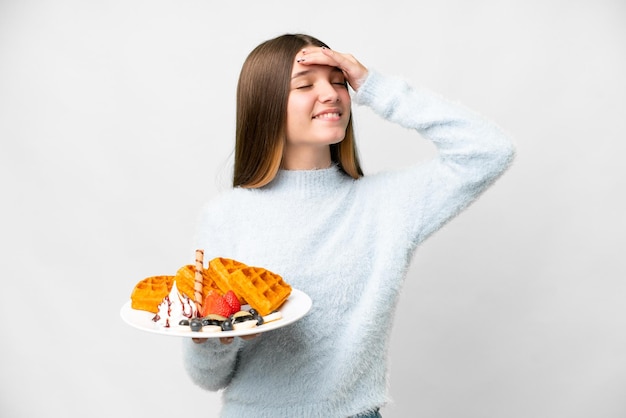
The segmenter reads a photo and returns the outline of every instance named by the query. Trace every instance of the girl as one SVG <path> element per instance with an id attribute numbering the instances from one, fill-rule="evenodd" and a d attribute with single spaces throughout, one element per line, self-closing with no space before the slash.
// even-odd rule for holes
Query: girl
<path id="1" fill-rule="evenodd" d="M 338 53 L 311 36 L 287 34 L 265 42 L 252 51 L 242 67 L 237 92 L 237 124 L 233 189 L 219 196 L 205 207 L 201 215 L 196 246 L 204 249 L 206 258 L 227 257 L 276 272 L 295 288 L 305 292 L 314 300 L 310 313 L 295 323 L 250 339 L 197 340 L 185 342 L 184 356 L 187 373 L 196 384 L 211 391 L 224 389 L 222 417 L 380 417 L 378 409 L 386 403 L 386 358 L 390 332 L 399 291 L 416 247 L 479 196 L 509 166 L 514 154 L 512 144 L 498 127 L 463 108 L 426 91 L 413 89 L 404 82 L 367 69 L 351 55 Z M 370 107 L 383 118 L 416 131 L 436 145 L 439 154 L 429 162 L 365 177 L 359 164 L 352 125 L 351 94 L 356 103 Z"/>

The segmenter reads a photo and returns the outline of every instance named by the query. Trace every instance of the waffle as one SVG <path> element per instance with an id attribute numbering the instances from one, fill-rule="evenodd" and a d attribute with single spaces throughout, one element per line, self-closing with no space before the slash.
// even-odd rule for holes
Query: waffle
<path id="1" fill-rule="evenodd" d="M 263 268 L 257 267 L 244 267 L 233 271 L 228 278 L 229 285 L 238 296 L 243 297 L 250 306 L 256 310 L 261 315 L 267 315 L 281 306 L 291 293 L 291 286 L 284 281 L 282 277 Z"/>
<path id="2" fill-rule="evenodd" d="M 215 291 L 222 295 L 231 290 L 236 294 L 241 304 L 248 304 L 261 315 L 266 315 L 280 307 L 291 293 L 291 286 L 284 281 L 281 276 L 259 267 L 252 267 L 232 259 L 218 257 L 210 261 L 207 269 L 202 268 L 202 301 L 210 291 Z M 154 276 L 146 278 L 137 283 L 131 294 L 131 308 L 148 311 L 154 313 L 158 313 L 158 306 L 171 290 L 175 280 L 179 292 L 194 300 L 196 279 L 196 267 L 192 265 L 185 265 L 178 270 L 175 276 Z"/>
<path id="3" fill-rule="evenodd" d="M 179 292 L 185 294 L 192 300 L 194 300 L 195 270 L 196 272 L 195 265 L 185 265 L 178 270 L 175 277 Z M 217 291 L 221 294 L 225 293 L 220 289 L 209 274 L 207 270 L 203 268 L 202 275 L 203 279 L 202 298 L 206 297 L 209 291 L 213 290 Z"/>
<path id="4" fill-rule="evenodd" d="M 151 277 L 147 277 L 136 284 L 131 294 L 131 307 L 134 309 L 148 311 L 154 313 L 158 313 L 158 306 L 171 290 L 174 280 L 174 276 L 153 276 Z"/>
<path id="5" fill-rule="evenodd" d="M 242 268 L 248 267 L 246 264 L 232 259 L 219 257 L 211 260 L 207 270 L 207 274 L 219 289 L 221 294 L 225 294 L 229 290 L 233 290 L 237 295 L 241 304 L 246 304 L 245 298 L 231 287 L 229 280 L 232 273 Z"/>

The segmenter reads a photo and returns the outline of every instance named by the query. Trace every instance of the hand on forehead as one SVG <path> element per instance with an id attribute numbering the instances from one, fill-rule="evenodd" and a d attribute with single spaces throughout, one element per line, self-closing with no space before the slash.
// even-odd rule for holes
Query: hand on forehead
<path id="1" fill-rule="evenodd" d="M 351 87 L 355 90 L 359 88 L 367 76 L 368 72 L 367 68 L 363 65 L 351 55 L 337 52 L 324 47 L 307 46 L 301 50 L 296 55 L 296 62 L 302 65 L 325 65 L 339 68 L 344 74 Z"/>

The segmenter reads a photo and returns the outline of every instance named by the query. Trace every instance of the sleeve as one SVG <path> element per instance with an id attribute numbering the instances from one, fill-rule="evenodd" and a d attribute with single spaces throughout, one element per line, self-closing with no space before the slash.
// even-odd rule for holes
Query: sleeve
<path id="1" fill-rule="evenodd" d="M 437 230 L 472 202 L 506 170 L 514 159 L 515 152 L 512 142 L 498 126 L 460 105 L 450 102 L 427 90 L 413 88 L 403 80 L 384 76 L 371 70 L 364 83 L 354 96 L 354 103 L 368 106 L 377 114 L 389 121 L 416 131 L 423 137 L 431 141 L 437 147 L 437 155 L 433 160 L 389 173 L 384 180 L 386 186 L 376 188 L 387 205 L 394 219 L 401 220 L 410 241 L 416 245 Z"/>
<path id="2" fill-rule="evenodd" d="M 235 338 L 231 344 L 222 344 L 217 338 L 212 338 L 203 343 L 195 343 L 190 339 L 183 340 L 183 355 L 185 370 L 193 382 L 201 388 L 212 391 L 216 391 L 226 387 L 235 373 L 239 347 L 241 343 L 240 338 Z"/>

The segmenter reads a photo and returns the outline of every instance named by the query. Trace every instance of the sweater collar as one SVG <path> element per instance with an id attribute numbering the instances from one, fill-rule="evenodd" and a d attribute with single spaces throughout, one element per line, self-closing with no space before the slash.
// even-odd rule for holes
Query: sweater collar
<path id="1" fill-rule="evenodd" d="M 310 197 L 322 195 L 336 190 L 344 181 L 351 179 L 334 164 L 330 168 L 311 170 L 286 170 L 280 169 L 271 183 L 264 187 L 268 190 L 278 192 L 285 191 L 290 193 L 294 193 L 294 196 Z"/>

